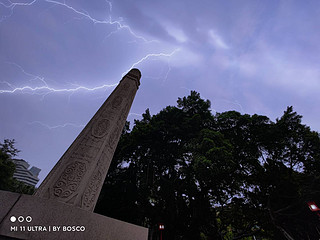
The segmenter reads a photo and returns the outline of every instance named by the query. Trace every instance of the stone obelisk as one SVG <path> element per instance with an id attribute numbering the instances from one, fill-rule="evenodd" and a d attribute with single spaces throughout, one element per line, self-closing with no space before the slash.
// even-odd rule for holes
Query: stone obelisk
<path id="1" fill-rule="evenodd" d="M 115 150 L 135 95 L 140 84 L 141 72 L 137 69 L 133 69 L 122 78 L 119 84 L 93 117 L 64 154 L 54 167 L 40 186 L 35 195 L 42 198 L 47 198 L 75 206 L 89 211 L 93 211 L 113 156 Z"/>
<path id="2" fill-rule="evenodd" d="M 51 171 L 41 185 L 34 196 L 4 191 L 0 191 L 0 239 L 1 239 L 64 240 L 76 239 L 81 240 L 93 239 L 98 240 L 148 240 L 148 229 L 143 227 L 114 219 L 94 213 L 93 211 L 119 139 L 136 92 L 140 84 L 141 72 L 133 68 L 128 74 L 123 77 L 119 84 L 71 145 Z"/>

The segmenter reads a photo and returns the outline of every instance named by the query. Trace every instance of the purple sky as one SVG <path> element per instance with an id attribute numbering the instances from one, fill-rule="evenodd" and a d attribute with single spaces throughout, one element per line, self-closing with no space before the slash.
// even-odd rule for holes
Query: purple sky
<path id="1" fill-rule="evenodd" d="M 141 85 L 131 109 L 129 120 L 138 119 L 147 107 L 153 115 L 168 105 L 175 105 L 178 97 L 187 96 L 192 89 L 200 92 L 202 97 L 211 101 L 213 113 L 234 110 L 244 113 L 265 115 L 274 120 L 282 115 L 287 106 L 292 105 L 295 111 L 304 116 L 303 122 L 320 132 L 320 113 L 318 105 L 320 101 L 320 1 L 285 0 L 281 1 L 244 0 L 198 1 L 177 1 L 167 0 L 157 1 L 137 0 L 133 1 L 73 0 L 60 1 L 46 0 L 22 0 L 15 2 L 0 0 L 0 142 L 5 138 L 16 139 L 16 147 L 21 150 L 19 157 L 42 169 L 40 179 L 44 178 L 121 79 L 122 75 L 134 66 L 142 71 Z"/>

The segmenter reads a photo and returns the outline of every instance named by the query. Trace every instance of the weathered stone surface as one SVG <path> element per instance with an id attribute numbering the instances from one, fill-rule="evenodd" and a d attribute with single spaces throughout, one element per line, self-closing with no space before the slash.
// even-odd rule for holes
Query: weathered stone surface
<path id="1" fill-rule="evenodd" d="M 54 167 L 40 186 L 35 195 L 39 197 L 52 199 L 82 208 L 89 211 L 93 211 L 106 175 L 123 128 L 136 92 L 140 84 L 141 72 L 137 69 L 132 69 L 128 74 L 123 77 L 119 84 L 93 117 L 69 148 Z"/>
<path id="2" fill-rule="evenodd" d="M 13 199 L 18 200 L 13 207 L 9 206 L 7 213 L 0 225 L 0 236 L 11 237 L 15 239 L 30 239 L 35 240 L 46 239 L 73 240 L 71 239 L 84 240 L 90 239 L 101 240 L 138 240 L 147 239 L 148 235 L 148 229 L 97 214 L 50 199 L 46 199 L 28 195 L 23 195 L 19 198 L 20 194 L 0 191 L 1 204 L 5 199 Z M 17 221 L 13 223 L 9 220 L 13 216 L 17 217 L 22 216 L 25 220 L 22 222 Z M 85 231 L 66 231 L 67 226 L 74 226 Z M 32 217 L 31 222 L 26 222 L 25 218 L 28 216 Z M 59 231 L 54 231 L 53 227 L 60 227 Z M 16 227 L 17 231 L 13 231 L 11 227 Z M 46 231 L 43 230 L 45 226 Z M 39 230 L 41 226 L 41 231 Z"/>
<path id="3" fill-rule="evenodd" d="M 5 218 L 7 214 L 9 214 L 10 209 L 11 209 L 19 198 L 20 196 L 20 194 L 5 191 L 1 191 L 0 189 L 0 224 L 4 218 Z"/>

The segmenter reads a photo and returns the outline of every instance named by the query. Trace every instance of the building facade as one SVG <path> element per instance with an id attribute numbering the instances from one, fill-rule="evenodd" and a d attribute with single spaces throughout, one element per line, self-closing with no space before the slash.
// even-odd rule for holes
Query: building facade
<path id="1" fill-rule="evenodd" d="M 34 186 L 38 183 L 39 179 L 38 176 L 41 169 L 38 168 L 33 166 L 29 170 L 29 166 L 30 166 L 25 160 L 21 159 L 12 159 L 13 163 L 15 163 L 16 167 L 15 173 L 14 173 L 13 177 L 17 180 L 29 185 Z"/>

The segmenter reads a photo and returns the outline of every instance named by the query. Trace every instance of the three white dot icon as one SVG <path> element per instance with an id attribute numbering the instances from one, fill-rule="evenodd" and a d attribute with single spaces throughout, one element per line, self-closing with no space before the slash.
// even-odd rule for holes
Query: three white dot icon
<path id="1" fill-rule="evenodd" d="M 11 222 L 16 222 L 18 219 L 18 223 L 19 221 L 20 223 L 25 221 L 29 223 L 30 222 L 32 221 L 32 217 L 31 216 L 27 216 L 25 219 L 23 216 L 19 216 L 17 219 L 15 216 L 11 216 L 10 219 Z"/>

